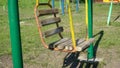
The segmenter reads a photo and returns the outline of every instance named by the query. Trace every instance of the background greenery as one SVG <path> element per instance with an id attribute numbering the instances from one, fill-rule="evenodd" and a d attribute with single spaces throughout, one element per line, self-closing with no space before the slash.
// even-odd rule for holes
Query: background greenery
<path id="1" fill-rule="evenodd" d="M 49 50 L 44 49 L 44 47 L 42 47 L 42 45 L 40 41 L 38 32 L 36 24 L 34 17 L 34 12 L 35 0 L 18 0 L 19 5 L 20 21 L 20 25 L 22 42 L 23 54 L 25 66 L 27 68 L 37 67 L 38 65 L 38 68 L 40 67 L 45 68 L 57 68 L 56 66 L 58 65 L 58 68 L 60 68 L 61 68 L 63 59 L 66 53 L 60 53 L 58 51 L 56 55 L 56 52 L 52 52 Z M 101 31 L 104 31 L 104 34 L 100 43 L 99 44 L 99 48 L 98 55 L 96 56 L 105 58 L 104 65 L 107 65 L 108 60 L 110 59 L 117 62 L 119 60 L 120 54 L 119 56 L 120 50 L 120 18 L 118 19 L 114 22 L 113 21 L 119 14 L 120 16 L 120 4 L 114 4 L 111 18 L 111 26 L 106 26 L 107 16 L 108 16 L 109 4 L 101 3 L 96 3 L 94 4 L 93 5 L 93 30 L 94 35 Z M 9 55 L 8 57 L 11 57 L 11 48 L 10 43 L 9 28 L 8 13 L 7 4 L 7 0 L 0 0 L 0 57 L 4 56 Z M 75 27 L 76 38 L 79 37 L 81 38 L 85 37 L 86 33 L 85 35 L 85 4 L 81 3 L 80 4 L 79 9 L 80 7 L 78 14 L 75 10 L 75 4 L 73 3 L 72 2 L 71 6 L 73 14 L 74 25 Z M 69 26 L 68 21 L 69 23 L 67 12 L 67 10 L 65 10 L 65 16 L 61 15 L 61 10 L 59 15 L 62 19 L 62 21 L 60 25 L 64 26 L 65 30 L 65 32 L 63 32 L 63 34 L 66 38 L 67 35 L 68 37 L 70 36 L 69 31 Z M 49 38 L 48 42 L 51 42 L 51 39 L 55 40 L 57 38 L 55 38 L 56 36 L 52 37 L 54 38 Z M 56 1 L 56 8 L 59 8 L 59 3 L 60 2 Z M 96 36 L 96 42 L 99 37 L 100 36 Z M 6 62 L 10 62 L 7 59 Z M 5 62 L 5 61 L 0 61 L 1 62 Z M 116 56 L 115 58 L 112 56 Z M 61 62 L 59 63 L 57 64 L 57 62 Z M 46 0 L 42 0 L 44 1 Z M 110 65 L 109 63 L 108 65 Z M 109 57 L 110 56 L 112 57 Z M 55 58 L 57 59 L 54 59 Z M 52 63 L 49 63 L 50 62 Z"/>

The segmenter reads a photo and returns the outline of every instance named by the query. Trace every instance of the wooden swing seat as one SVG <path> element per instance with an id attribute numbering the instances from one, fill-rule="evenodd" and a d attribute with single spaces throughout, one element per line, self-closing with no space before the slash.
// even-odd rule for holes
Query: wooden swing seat
<path id="1" fill-rule="evenodd" d="M 66 50 L 73 50 L 72 40 L 69 38 L 64 38 L 62 39 L 57 41 L 50 44 L 49 45 L 49 49 L 57 48 L 61 50 L 65 49 Z M 77 48 L 76 46 L 77 51 L 82 51 L 89 47 L 90 44 L 94 42 L 94 38 L 92 38 L 86 41 L 84 37 L 83 39 L 77 39 L 76 42 Z"/>
<path id="2" fill-rule="evenodd" d="M 62 26 L 59 26 L 59 24 L 61 21 L 60 17 L 57 17 L 56 14 L 58 14 L 58 9 L 54 8 L 53 9 L 49 3 L 42 3 L 44 4 L 40 3 L 39 5 L 47 5 L 51 8 L 50 9 L 38 10 L 38 6 L 35 7 L 35 16 L 38 27 L 39 32 L 41 41 L 42 41 L 42 43 L 45 47 L 53 50 L 57 48 L 57 49 L 61 51 L 64 50 L 70 51 L 74 50 L 73 46 L 72 42 L 73 43 L 71 39 L 69 38 L 63 38 L 61 32 L 63 32 L 63 30 L 64 30 Z M 94 38 L 91 38 L 87 40 L 84 38 L 82 39 L 76 39 L 76 51 L 82 51 L 89 47 L 90 44 L 94 42 Z M 50 37 L 51 36 L 55 34 L 58 34 L 61 39 L 57 41 L 53 42 L 49 44 L 46 44 L 44 38 Z M 52 24 L 56 24 L 57 28 L 53 29 L 49 29 L 49 30 L 43 32 L 41 28 L 44 26 L 47 26 Z M 48 15 L 53 15 L 55 16 L 47 19 L 42 20 L 38 17 L 45 16 Z"/>

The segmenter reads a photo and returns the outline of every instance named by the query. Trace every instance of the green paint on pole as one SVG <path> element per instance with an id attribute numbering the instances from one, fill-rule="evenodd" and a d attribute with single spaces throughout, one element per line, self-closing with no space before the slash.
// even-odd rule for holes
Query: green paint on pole
<path id="1" fill-rule="evenodd" d="M 110 5 L 108 17 L 107 22 L 107 26 L 111 25 L 110 24 L 110 20 L 112 12 L 113 0 L 112 0 Z"/>
<path id="2" fill-rule="evenodd" d="M 9 19 L 10 33 L 11 41 L 12 53 L 13 67 L 14 68 L 23 68 L 23 64 L 22 53 L 21 42 L 20 31 L 19 16 L 18 4 L 18 0 L 8 0 L 8 11 Z"/>
<path id="3" fill-rule="evenodd" d="M 88 37 L 91 38 L 93 37 L 93 3 L 92 5 L 93 1 L 92 0 L 88 0 Z M 93 57 L 93 44 L 90 44 L 90 47 L 88 49 L 88 59 L 94 58 Z"/>

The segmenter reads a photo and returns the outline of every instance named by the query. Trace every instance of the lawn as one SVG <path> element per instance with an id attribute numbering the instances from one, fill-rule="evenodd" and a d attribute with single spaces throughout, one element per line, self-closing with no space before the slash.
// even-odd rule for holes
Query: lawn
<path id="1" fill-rule="evenodd" d="M 34 9 L 35 1 L 21 0 L 19 2 L 20 24 L 22 46 L 24 63 L 24 67 L 27 68 L 61 68 L 63 63 L 64 57 L 65 57 L 67 53 L 57 52 L 45 49 L 42 45 L 40 41 L 39 35 L 34 17 Z M 93 4 L 93 34 L 95 37 L 95 44 L 97 45 L 98 40 L 100 41 L 98 44 L 97 56 L 95 57 L 102 58 L 105 60 L 97 67 L 100 68 L 118 68 L 118 67 L 120 63 L 120 45 L 119 47 L 120 41 L 120 18 L 118 18 L 115 22 L 114 20 L 119 14 L 120 16 L 120 4 L 114 4 L 111 18 L 111 25 L 109 26 L 107 26 L 107 19 L 109 7 L 109 4 L 101 3 L 97 3 Z M 8 13 L 6 0 L 4 1 L 0 1 L 0 67 L 2 64 L 3 68 L 12 68 L 12 64 L 9 62 L 13 61 L 11 59 L 11 50 L 10 39 L 9 30 Z M 75 29 L 76 38 L 83 38 L 86 36 L 85 15 L 85 4 L 80 4 L 79 9 L 80 7 L 79 12 L 76 12 L 74 6 L 75 8 L 75 4 L 72 4 L 72 8 L 73 18 Z M 69 25 L 69 21 L 67 12 L 65 9 L 65 15 L 61 15 L 61 10 L 60 13 L 57 15 L 61 17 L 62 21 L 62 22 L 59 24 L 65 28 L 64 32 L 62 33 L 64 37 L 70 37 Z M 55 36 L 52 37 L 47 39 L 48 42 L 51 42 L 51 40 L 56 40 L 57 38 L 56 34 Z M 58 8 L 59 8 L 59 4 L 57 1 L 56 6 Z M 100 32 L 103 34 L 99 35 L 95 35 Z M 47 26 L 45 29 L 48 28 Z M 53 25 L 52 27 L 54 27 Z M 71 63 L 72 65 L 72 62 Z"/>

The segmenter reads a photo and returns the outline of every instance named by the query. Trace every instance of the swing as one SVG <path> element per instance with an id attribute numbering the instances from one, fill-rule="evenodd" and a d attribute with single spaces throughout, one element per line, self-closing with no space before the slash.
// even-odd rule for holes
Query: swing
<path id="1" fill-rule="evenodd" d="M 59 14 L 58 9 L 54 8 L 52 8 L 52 5 L 50 3 L 51 0 L 48 0 L 48 3 L 40 3 L 38 2 L 40 1 L 36 0 L 36 5 L 34 11 L 36 22 L 37 24 L 40 37 L 40 39 L 42 43 L 45 48 L 57 51 L 67 52 L 71 52 L 82 51 L 89 47 L 90 44 L 94 42 L 94 38 L 86 39 L 77 39 L 77 40 L 75 39 L 74 30 L 72 19 L 72 17 L 70 5 L 69 0 L 67 0 L 68 9 L 69 17 L 70 25 L 71 39 L 67 38 L 64 38 L 61 33 L 62 33 L 64 29 L 62 28 L 64 27 L 59 26 L 59 24 L 61 21 L 60 17 L 57 17 L 58 12 Z M 49 44 L 46 43 L 45 38 L 55 35 L 56 34 L 58 34 L 60 38 L 61 39 L 54 42 L 52 42 Z M 47 31 L 43 31 L 42 28 L 43 27 L 48 26 L 53 24 L 57 24 L 56 25 L 57 28 L 48 30 Z M 38 10 L 39 6 L 45 6 L 45 5 L 51 8 L 49 9 L 39 10 L 39 8 Z M 40 17 L 44 17 L 49 15 L 53 15 L 53 17 L 47 19 L 43 19 Z"/>

